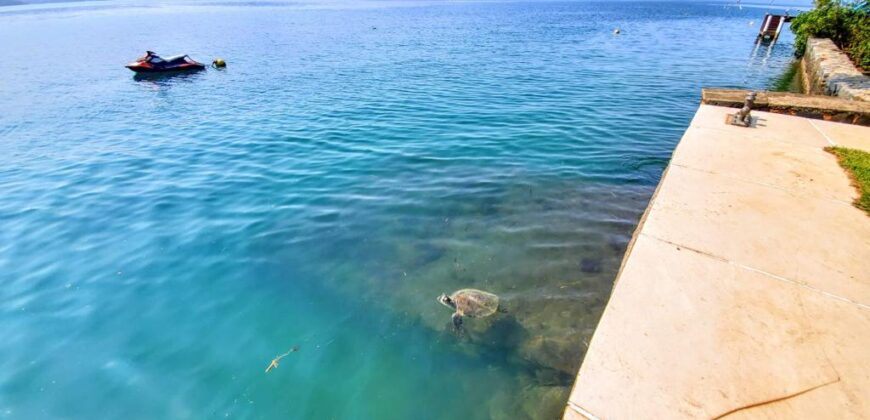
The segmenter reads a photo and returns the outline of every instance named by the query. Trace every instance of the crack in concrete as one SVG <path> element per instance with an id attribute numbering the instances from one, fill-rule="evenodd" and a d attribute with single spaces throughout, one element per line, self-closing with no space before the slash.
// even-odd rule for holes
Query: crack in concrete
<path id="1" fill-rule="evenodd" d="M 828 143 L 832 146 L 837 146 L 837 144 L 824 132 L 820 129 L 814 123 L 811 119 L 806 120 L 808 121 L 813 128 L 823 136 Z"/>
<path id="2" fill-rule="evenodd" d="M 754 408 L 787 400 L 810 392 L 820 388 L 840 382 L 841 379 L 838 376 L 835 380 L 813 386 L 797 392 L 780 397 L 736 408 L 712 418 L 712 420 L 718 420 L 737 412 Z"/>
<path id="3" fill-rule="evenodd" d="M 599 418 L 588 411 L 584 409 L 572 401 L 568 400 L 568 408 L 574 410 L 578 414 L 590 420 L 600 420 Z"/>
<path id="4" fill-rule="evenodd" d="M 693 248 L 645 233 L 640 234 L 657 241 L 671 245 L 680 249 L 685 249 L 716 260 L 721 261 L 739 268 L 751 271 L 806 289 L 830 298 L 854 305 L 862 309 L 870 310 L 870 305 L 855 301 L 848 298 L 825 291 L 800 282 L 795 280 L 784 277 L 759 269 L 739 263 L 711 253 Z"/>

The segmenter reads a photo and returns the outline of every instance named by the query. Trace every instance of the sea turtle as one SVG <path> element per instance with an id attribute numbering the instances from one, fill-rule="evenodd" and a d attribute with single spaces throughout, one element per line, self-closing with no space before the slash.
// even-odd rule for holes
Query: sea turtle
<path id="1" fill-rule="evenodd" d="M 475 289 L 461 289 L 449 295 L 445 294 L 441 294 L 437 300 L 442 304 L 455 310 L 452 319 L 454 325 L 457 330 L 460 330 L 462 323 L 462 318 L 466 316 L 474 318 L 480 318 L 489 316 L 498 311 L 502 311 L 499 307 L 499 297 L 491 293 Z"/>

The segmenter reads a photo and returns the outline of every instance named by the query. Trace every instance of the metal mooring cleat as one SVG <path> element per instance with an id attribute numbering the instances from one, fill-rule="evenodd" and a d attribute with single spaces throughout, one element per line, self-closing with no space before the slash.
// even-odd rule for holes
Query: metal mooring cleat
<path id="1" fill-rule="evenodd" d="M 728 115 L 726 121 L 727 123 L 738 126 L 749 127 L 751 124 L 751 109 L 756 98 L 756 92 L 752 91 L 747 95 L 743 106 L 737 113 Z"/>

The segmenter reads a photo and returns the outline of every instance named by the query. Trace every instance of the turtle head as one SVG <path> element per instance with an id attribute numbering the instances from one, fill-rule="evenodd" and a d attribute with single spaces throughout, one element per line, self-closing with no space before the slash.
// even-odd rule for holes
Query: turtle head
<path id="1" fill-rule="evenodd" d="M 453 309 L 457 308 L 456 307 L 455 302 L 446 294 L 441 294 L 437 299 L 437 301 L 443 305 L 444 305 Z"/>

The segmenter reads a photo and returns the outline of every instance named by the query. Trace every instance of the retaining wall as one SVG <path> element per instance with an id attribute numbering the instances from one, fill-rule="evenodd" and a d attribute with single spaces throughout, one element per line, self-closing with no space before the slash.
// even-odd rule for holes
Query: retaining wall
<path id="1" fill-rule="evenodd" d="M 839 49 L 830 39 L 822 38 L 810 38 L 807 42 L 806 52 L 802 61 L 804 91 L 810 94 L 820 94 L 836 96 L 846 99 L 870 102 L 870 77 L 864 75 L 851 61 L 846 54 Z"/>

